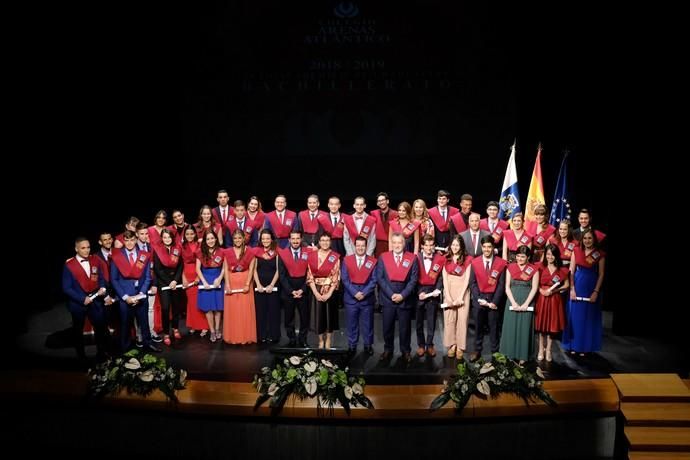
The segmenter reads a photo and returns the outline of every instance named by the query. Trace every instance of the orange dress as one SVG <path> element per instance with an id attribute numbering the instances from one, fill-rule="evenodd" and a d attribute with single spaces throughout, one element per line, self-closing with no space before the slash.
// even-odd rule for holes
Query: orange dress
<path id="1" fill-rule="evenodd" d="M 251 269 L 254 257 L 253 248 L 247 247 L 241 260 L 237 259 L 234 248 L 228 248 L 225 253 L 229 272 L 229 286 L 225 286 L 226 291 L 241 290 L 249 283 L 249 289 L 247 293 L 236 293 L 225 295 L 224 302 L 223 339 L 227 344 L 248 344 L 257 342 L 256 312 L 254 298 L 253 281 L 250 277 L 252 273 Z"/>

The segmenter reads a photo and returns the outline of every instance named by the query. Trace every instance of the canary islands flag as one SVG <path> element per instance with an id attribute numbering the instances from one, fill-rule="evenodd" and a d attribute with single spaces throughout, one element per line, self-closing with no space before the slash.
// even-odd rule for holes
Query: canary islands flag
<path id="1" fill-rule="evenodd" d="M 519 196 L 517 175 L 515 159 L 516 149 L 516 140 L 511 147 L 511 153 L 507 167 L 499 203 L 500 207 L 499 214 L 499 218 L 504 219 L 510 219 L 516 213 L 521 211 Z"/>

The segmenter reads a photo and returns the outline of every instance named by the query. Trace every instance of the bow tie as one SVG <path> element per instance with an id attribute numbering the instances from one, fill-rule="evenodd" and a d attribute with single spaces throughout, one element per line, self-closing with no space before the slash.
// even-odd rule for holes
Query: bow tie
<path id="1" fill-rule="evenodd" d="M 355 216 L 354 219 L 357 220 L 361 220 L 365 218 L 362 216 L 359 217 Z"/>
<path id="2" fill-rule="evenodd" d="M 423 256 L 423 259 L 426 260 L 433 260 L 433 256 Z"/>
<path id="3" fill-rule="evenodd" d="M 79 262 L 83 263 L 87 263 L 89 262 L 88 259 L 84 259 Z"/>

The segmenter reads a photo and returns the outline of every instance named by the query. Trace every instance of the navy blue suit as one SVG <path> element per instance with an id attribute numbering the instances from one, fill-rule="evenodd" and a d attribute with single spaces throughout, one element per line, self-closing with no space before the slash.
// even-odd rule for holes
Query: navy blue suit
<path id="1" fill-rule="evenodd" d="M 85 292 L 72 273 L 66 264 L 63 269 L 62 280 L 62 286 L 63 292 L 68 296 L 67 307 L 72 317 L 72 331 L 74 344 L 78 357 L 85 358 L 83 334 L 84 323 L 87 315 L 93 326 L 96 343 L 98 356 L 102 358 L 105 352 L 107 339 L 105 315 L 105 311 L 103 303 L 103 297 L 97 297 L 87 306 L 84 305 L 85 298 L 95 292 Z M 105 288 L 105 282 L 102 271 L 98 270 L 98 288 Z"/>
<path id="2" fill-rule="evenodd" d="M 472 270 L 469 283 L 471 291 L 471 304 L 475 311 L 475 352 L 481 354 L 483 346 L 484 329 L 488 325 L 490 334 L 491 346 L 491 352 L 494 353 L 498 352 L 500 343 L 500 331 L 502 310 L 501 308 L 505 302 L 505 288 L 506 268 L 497 279 L 496 288 L 493 293 L 481 293 L 474 270 Z M 484 299 L 488 302 L 500 307 L 496 310 L 480 306 L 478 302 L 480 298 Z"/>
<path id="3" fill-rule="evenodd" d="M 414 295 L 418 277 L 418 267 L 417 257 L 416 256 L 404 282 L 391 282 L 383 263 L 380 259 L 377 266 L 377 281 L 379 288 L 379 302 L 383 308 L 383 316 L 384 350 L 392 353 L 394 349 L 394 339 L 395 319 L 398 318 L 399 336 L 399 346 L 402 353 L 409 353 L 411 349 L 411 314 L 416 303 Z M 391 296 L 396 293 L 403 295 L 403 301 L 397 304 L 391 300 Z"/>
<path id="4" fill-rule="evenodd" d="M 377 281 L 376 272 L 376 267 L 373 268 L 369 277 L 365 284 L 356 284 L 351 281 L 347 266 L 344 262 L 341 265 L 341 278 L 346 317 L 348 341 L 348 345 L 350 349 L 356 349 L 359 339 L 359 329 L 360 317 L 362 322 L 362 332 L 364 347 L 370 347 L 373 345 L 374 333 L 373 334 L 375 294 L 374 293 Z M 358 292 L 362 292 L 364 296 L 363 300 L 358 300 L 354 297 Z"/>
<path id="5" fill-rule="evenodd" d="M 142 339 L 144 346 L 151 346 L 151 339 L 148 315 L 148 298 L 146 297 L 140 300 L 135 305 L 131 306 L 126 302 L 125 297 L 135 296 L 141 293 L 146 296 L 151 284 L 150 267 L 150 259 L 143 269 L 139 279 L 124 278 L 114 262 L 111 262 L 111 283 L 119 298 L 120 322 L 120 345 L 123 352 L 129 348 L 130 342 L 130 319 L 135 316 L 142 333 Z M 127 260 L 127 253 L 125 248 L 113 249 L 121 251 Z M 139 249 L 135 246 L 134 251 L 138 257 Z"/>

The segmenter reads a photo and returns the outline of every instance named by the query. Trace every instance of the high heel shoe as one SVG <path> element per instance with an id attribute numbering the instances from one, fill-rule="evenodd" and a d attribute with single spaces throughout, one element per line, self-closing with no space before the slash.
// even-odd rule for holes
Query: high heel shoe
<path id="1" fill-rule="evenodd" d="M 448 350 L 447 355 L 449 358 L 454 358 L 456 355 L 456 345 L 452 345 Z"/>
<path id="2" fill-rule="evenodd" d="M 182 337 L 180 331 L 177 329 L 173 329 L 173 335 L 176 340 L 180 340 Z"/>
<path id="3" fill-rule="evenodd" d="M 537 356 L 537 360 L 540 361 L 544 360 L 544 349 L 542 348 L 540 348 Z"/>
<path id="4" fill-rule="evenodd" d="M 171 339 L 169 335 L 165 335 L 163 341 L 163 342 L 166 346 L 170 346 L 171 344 Z"/>
<path id="5" fill-rule="evenodd" d="M 551 362 L 552 360 L 552 355 L 551 350 L 546 349 L 548 350 L 545 351 L 545 358 L 547 362 Z"/>

